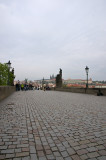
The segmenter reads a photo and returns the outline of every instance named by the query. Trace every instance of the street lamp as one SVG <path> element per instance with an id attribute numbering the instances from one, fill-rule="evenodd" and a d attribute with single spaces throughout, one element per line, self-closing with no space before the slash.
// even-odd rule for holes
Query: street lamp
<path id="1" fill-rule="evenodd" d="M 8 63 L 6 63 L 8 67 L 8 82 L 7 83 L 9 86 L 10 82 L 9 77 L 10 79 L 9 74 L 11 66 L 11 63 L 9 59 Z"/>
<path id="2" fill-rule="evenodd" d="M 88 75 L 89 69 L 87 65 L 85 69 L 87 77 L 87 81 L 86 88 L 88 88 Z"/>
<path id="3" fill-rule="evenodd" d="M 14 72 L 14 67 L 11 72 L 12 74 L 12 86 L 14 86 L 14 81 L 15 77 Z"/>
<path id="4" fill-rule="evenodd" d="M 42 83 L 42 89 L 43 91 L 44 83 L 44 78 L 43 76 Z"/>
<path id="5" fill-rule="evenodd" d="M 6 63 L 8 67 L 8 68 L 10 72 L 11 64 L 10 60 L 9 59 L 8 63 Z"/>

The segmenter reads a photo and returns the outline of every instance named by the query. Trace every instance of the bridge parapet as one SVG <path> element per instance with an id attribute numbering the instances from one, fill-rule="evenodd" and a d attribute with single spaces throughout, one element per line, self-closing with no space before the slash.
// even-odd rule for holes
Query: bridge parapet
<path id="1" fill-rule="evenodd" d="M 63 91 L 76 93 L 80 93 L 91 94 L 96 95 L 100 92 L 104 95 L 102 96 L 106 96 L 106 88 L 87 88 L 89 89 L 83 88 L 72 88 L 62 87 L 60 88 L 55 88 L 56 91 Z"/>
<path id="2" fill-rule="evenodd" d="M 14 91 L 15 93 L 15 86 L 0 86 L 0 101 L 12 94 Z"/>

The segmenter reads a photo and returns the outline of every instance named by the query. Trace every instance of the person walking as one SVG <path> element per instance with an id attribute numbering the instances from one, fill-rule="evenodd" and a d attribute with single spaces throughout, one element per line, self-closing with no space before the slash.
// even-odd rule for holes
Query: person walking
<path id="1" fill-rule="evenodd" d="M 24 88 L 24 84 L 21 84 L 21 89 L 23 92 Z"/>

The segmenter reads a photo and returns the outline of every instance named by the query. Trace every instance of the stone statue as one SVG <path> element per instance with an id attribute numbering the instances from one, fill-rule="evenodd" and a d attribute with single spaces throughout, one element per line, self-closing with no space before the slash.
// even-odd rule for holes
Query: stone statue
<path id="1" fill-rule="evenodd" d="M 62 87 L 62 70 L 61 67 L 58 75 L 57 73 L 56 80 L 56 87 Z"/>

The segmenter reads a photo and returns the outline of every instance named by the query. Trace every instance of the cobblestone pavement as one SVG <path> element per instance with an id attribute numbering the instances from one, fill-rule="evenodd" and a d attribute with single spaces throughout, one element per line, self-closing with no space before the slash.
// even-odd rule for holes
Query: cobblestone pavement
<path id="1" fill-rule="evenodd" d="M 70 93 L 66 92 L 48 91 L 19 91 L 21 92 L 16 92 L 6 99 L 0 103 L 0 160 L 4 159 L 13 160 L 84 160 L 88 159 L 93 160 L 106 160 L 106 101 L 106 97 L 102 96 L 97 97 L 99 96 L 80 94 Z"/>

